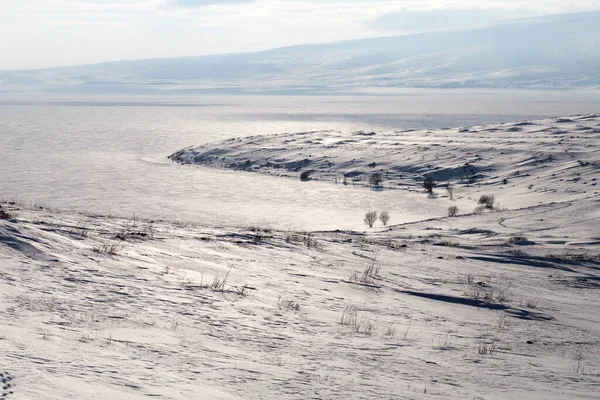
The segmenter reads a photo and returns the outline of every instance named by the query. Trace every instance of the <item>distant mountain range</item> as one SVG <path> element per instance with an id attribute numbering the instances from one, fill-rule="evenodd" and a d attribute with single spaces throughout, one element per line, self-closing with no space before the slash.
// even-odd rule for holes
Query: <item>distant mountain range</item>
<path id="1" fill-rule="evenodd" d="M 382 92 L 405 88 L 600 88 L 600 11 L 584 13 L 559 15 L 506 22 L 475 30 L 442 32 L 286 47 L 253 53 L 111 62 L 98 64 L 33 70 L 0 72 L 0 92 L 119 93 L 331 93 Z"/>

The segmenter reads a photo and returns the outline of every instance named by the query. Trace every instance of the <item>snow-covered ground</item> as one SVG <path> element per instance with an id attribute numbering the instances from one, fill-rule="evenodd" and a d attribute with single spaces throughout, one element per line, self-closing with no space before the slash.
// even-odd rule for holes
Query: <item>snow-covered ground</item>
<path id="1" fill-rule="evenodd" d="M 331 131 L 320 131 L 234 138 L 180 150 L 168 157 L 177 162 L 263 173 L 300 179 L 304 173 L 308 179 L 325 180 L 348 185 L 370 185 L 376 190 L 401 189 L 411 191 L 422 191 L 424 179 L 432 179 L 439 185 L 460 185 L 455 198 L 459 201 L 479 190 L 501 197 L 503 205 L 513 208 L 553 201 L 566 200 L 600 192 L 597 181 L 600 176 L 600 117 L 593 115 L 580 115 L 571 117 L 493 125 L 434 130 L 410 130 L 380 133 L 359 131 L 350 133 Z M 372 180 L 375 175 L 380 177 L 381 183 Z"/>
<path id="2" fill-rule="evenodd" d="M 331 178 L 355 170 L 366 176 L 383 168 L 385 179 L 378 193 L 419 199 L 459 207 L 457 218 L 436 214 L 416 222 L 395 224 L 401 217 L 392 212 L 390 225 L 361 230 L 299 232 L 269 229 L 260 225 L 236 228 L 181 221 L 126 219 L 3 202 L 0 217 L 0 368 L 4 399 L 89 399 L 157 397 L 167 399 L 349 399 L 490 399 L 523 398 L 534 399 L 597 398 L 600 382 L 600 223 L 600 196 L 597 188 L 600 117 L 590 115 L 516 124 L 435 131 L 364 134 L 325 133 L 277 135 L 221 142 L 201 149 L 221 149 L 226 160 L 250 160 L 261 172 L 287 174 L 297 181 L 299 172 L 264 165 L 267 156 L 293 163 L 295 157 L 321 160 L 312 167 L 322 186 L 336 187 Z M 441 186 L 428 198 L 417 179 L 430 173 L 437 181 L 454 183 L 454 201 Z M 473 213 L 480 195 L 495 195 L 496 206 Z M 350 184 L 344 190 L 365 190 L 364 184 Z M 333 164 L 323 167 L 325 153 Z"/>

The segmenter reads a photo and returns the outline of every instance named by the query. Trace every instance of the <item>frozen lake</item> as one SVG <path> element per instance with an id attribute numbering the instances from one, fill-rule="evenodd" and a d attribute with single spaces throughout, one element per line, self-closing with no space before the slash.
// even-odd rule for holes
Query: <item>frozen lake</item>
<path id="1" fill-rule="evenodd" d="M 460 92 L 414 92 L 401 96 L 362 97 L 216 96 L 195 97 L 61 98 L 12 98 L 0 94 L 0 196 L 4 199 L 35 203 L 59 208 L 126 216 L 140 216 L 204 222 L 219 225 L 258 225 L 289 229 L 361 229 L 363 212 L 370 209 L 390 210 L 394 222 L 415 220 L 445 213 L 447 203 L 398 190 L 374 192 L 369 189 L 315 182 L 307 183 L 249 173 L 226 171 L 173 164 L 165 157 L 181 148 L 224 138 L 273 133 L 331 129 L 344 131 L 365 130 L 386 131 L 398 129 L 434 128 L 506 122 L 600 111 L 599 92 Z"/>

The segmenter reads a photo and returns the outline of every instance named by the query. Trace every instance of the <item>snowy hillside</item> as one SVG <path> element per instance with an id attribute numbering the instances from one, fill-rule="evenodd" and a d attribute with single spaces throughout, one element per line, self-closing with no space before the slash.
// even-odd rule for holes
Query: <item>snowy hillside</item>
<path id="1" fill-rule="evenodd" d="M 293 46 L 254 53 L 116 62 L 30 71 L 0 72 L 0 92 L 39 91 L 86 93 L 292 93 L 377 92 L 406 87 L 431 88 L 523 88 L 571 88 L 600 86 L 600 11 L 520 20 L 469 31 L 439 32 L 407 36 L 367 39 L 325 44 Z"/>
<path id="2" fill-rule="evenodd" d="M 433 130 L 413 130 L 389 132 L 353 132 L 349 133 L 330 131 L 265 135 L 236 138 L 183 149 L 169 156 L 176 162 L 263 173 L 300 179 L 303 173 L 307 178 L 349 184 L 370 185 L 379 190 L 400 189 L 412 191 L 422 191 L 424 179 L 430 178 L 439 185 L 471 186 L 477 189 L 512 193 L 504 200 L 509 208 L 513 202 L 537 204 L 541 197 L 566 200 L 583 194 L 598 192 L 597 181 L 600 177 L 600 117 L 592 114 L 571 117 L 493 125 Z M 374 176 L 382 182 L 372 182 Z"/>
<path id="3" fill-rule="evenodd" d="M 216 163 L 231 167 L 247 157 L 260 171 L 298 177 L 296 159 L 316 159 L 314 177 L 325 179 L 353 170 L 367 176 L 383 167 L 385 179 L 377 190 L 390 191 L 401 185 L 425 201 L 458 205 L 457 216 L 431 215 L 429 219 L 403 224 L 375 222 L 375 227 L 357 231 L 344 230 L 303 232 L 272 230 L 262 226 L 228 228 L 178 221 L 127 219 L 54 210 L 7 201 L 0 203 L 0 377 L 3 383 L 0 396 L 7 399 L 291 399 L 507 399 L 596 399 L 600 382 L 600 223 L 600 191 L 597 187 L 600 116 L 589 115 L 516 124 L 423 132 L 341 134 L 334 132 L 277 135 L 232 140 L 179 153 L 180 160 Z M 439 186 L 428 196 L 415 177 L 429 174 L 454 184 L 453 198 Z M 481 195 L 494 196 L 496 201 L 478 204 Z M 344 159 L 346 149 L 356 162 Z"/>

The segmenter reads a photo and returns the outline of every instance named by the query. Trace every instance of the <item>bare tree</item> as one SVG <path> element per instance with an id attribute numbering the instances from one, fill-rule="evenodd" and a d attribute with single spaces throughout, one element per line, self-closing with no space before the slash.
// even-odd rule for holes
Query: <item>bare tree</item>
<path id="1" fill-rule="evenodd" d="M 432 178 L 428 177 L 424 179 L 423 186 L 429 194 L 433 194 L 433 189 L 435 188 L 436 184 Z"/>
<path id="2" fill-rule="evenodd" d="M 450 183 L 449 182 L 446 186 L 446 189 L 450 198 L 453 199 L 454 199 L 453 194 L 454 188 L 452 184 Z"/>
<path id="3" fill-rule="evenodd" d="M 368 228 L 372 228 L 377 220 L 378 215 L 377 211 L 370 211 L 365 214 L 364 222 L 370 227 Z"/>
<path id="4" fill-rule="evenodd" d="M 369 183 L 374 186 L 380 186 L 382 182 L 383 178 L 381 173 L 376 172 L 372 174 L 371 174 L 369 178 Z"/>
<path id="5" fill-rule="evenodd" d="M 383 212 L 382 211 L 379 217 L 379 218 L 385 227 L 388 223 L 390 219 L 390 216 L 388 212 L 386 211 Z"/>
<path id="6" fill-rule="evenodd" d="M 448 216 L 451 217 L 455 217 L 458 213 L 459 210 L 457 206 L 453 205 L 448 207 Z"/>

